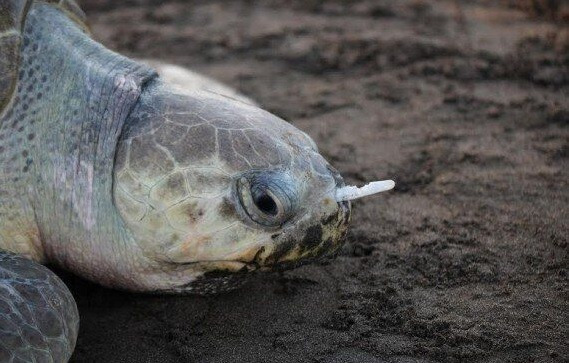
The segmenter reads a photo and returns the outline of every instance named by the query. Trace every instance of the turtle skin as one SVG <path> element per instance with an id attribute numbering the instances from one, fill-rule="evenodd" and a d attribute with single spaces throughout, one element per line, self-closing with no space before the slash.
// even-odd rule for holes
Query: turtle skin
<path id="1" fill-rule="evenodd" d="M 79 316 L 76 304 L 71 294 L 63 282 L 49 269 L 27 258 L 0 250 L 0 362 L 52 362 L 56 363 L 68 361 L 74 349 L 79 327 Z M 0 0 L 0 115 L 6 110 L 17 88 L 21 58 L 20 50 L 23 42 L 22 33 L 27 13 L 32 5 L 32 1 L 14 0 Z M 84 13 L 74 1 L 47 1 L 66 12 L 69 17 L 86 29 Z M 2 146 L 0 151 L 5 152 Z"/>
<path id="2" fill-rule="evenodd" d="M 0 3 L 0 96 L 0 111 L 5 109 L 14 91 L 17 81 L 20 56 L 20 50 L 22 39 L 21 33 L 22 23 L 29 6 L 29 1 L 13 1 L 1 0 Z"/>
<path id="3" fill-rule="evenodd" d="M 20 50 L 22 42 L 22 31 L 26 15 L 33 2 L 32 0 L 0 0 L 0 111 L 5 109 L 15 90 L 18 78 L 20 58 Z M 86 19 L 85 14 L 77 4 L 71 0 L 60 0 L 44 1 L 57 7 L 64 11 L 73 20 L 84 29 L 87 30 Z"/>
<path id="4" fill-rule="evenodd" d="M 33 362 L 59 363 L 68 361 L 74 349 L 79 329 L 79 316 L 77 307 L 72 295 L 65 285 L 51 270 L 28 258 L 5 251 L 0 251 L 0 363 Z M 25 42 L 23 31 L 27 14 L 34 2 L 30 0 L 0 0 L 0 118 L 4 120 L 10 119 L 6 114 L 11 103 L 16 96 L 18 80 L 26 75 L 21 74 L 22 48 Z M 85 14 L 73 0 L 44 1 L 61 10 L 86 32 Z M 2 168 L 1 182 L 5 185 L 11 173 Z M 0 142 L 0 153 L 8 153 L 7 147 Z M 0 219 L 11 217 L 3 215 Z"/>
<path id="5" fill-rule="evenodd" d="M 61 280 L 49 269 L 20 256 L 5 252 L 0 252 L 0 362 L 6 363 L 19 362 L 67 362 L 74 349 L 79 327 L 79 316 L 76 304 L 70 292 Z"/>

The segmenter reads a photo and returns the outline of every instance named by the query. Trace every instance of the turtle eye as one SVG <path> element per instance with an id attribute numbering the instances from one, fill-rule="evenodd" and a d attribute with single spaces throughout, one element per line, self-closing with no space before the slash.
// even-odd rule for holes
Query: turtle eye
<path id="1" fill-rule="evenodd" d="M 274 198 L 270 194 L 270 192 L 264 191 L 266 192 L 257 193 L 257 195 L 253 195 L 253 200 L 257 208 L 262 212 L 266 214 L 271 216 L 275 216 L 278 214 L 279 210 L 277 203 Z"/>
<path id="2" fill-rule="evenodd" d="M 292 186 L 284 180 L 274 174 L 268 173 L 256 173 L 251 175 L 243 176 L 238 180 L 237 187 L 240 203 L 247 216 L 255 223 L 268 227 L 277 227 L 283 224 L 291 218 L 294 213 L 294 196 L 296 193 L 292 192 Z"/>

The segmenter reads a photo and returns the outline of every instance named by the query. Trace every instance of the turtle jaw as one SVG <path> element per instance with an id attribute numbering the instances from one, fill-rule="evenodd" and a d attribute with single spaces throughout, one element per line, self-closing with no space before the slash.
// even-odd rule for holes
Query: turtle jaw
<path id="1" fill-rule="evenodd" d="M 280 271 L 292 269 L 330 257 L 336 256 L 344 243 L 351 216 L 351 206 L 349 202 L 343 202 L 337 203 L 330 198 L 325 198 L 321 204 L 330 204 L 333 211 L 320 218 L 306 218 L 272 236 L 274 247 L 271 251 L 260 253 L 256 256 L 255 264 L 259 266 L 259 271 Z"/>
<path id="2" fill-rule="evenodd" d="M 154 273 L 151 279 L 147 279 L 147 290 L 164 293 L 207 294 L 226 292 L 241 287 L 254 273 L 288 270 L 329 257 L 336 255 L 342 246 L 346 235 L 351 213 L 350 202 L 336 202 L 333 198 L 333 189 L 322 198 L 320 203 L 298 220 L 293 221 L 277 231 L 262 231 L 257 241 L 249 240 L 239 248 L 211 259 L 180 261 L 161 261 L 161 271 Z M 252 232 L 253 227 L 245 227 Z"/>
<path id="3" fill-rule="evenodd" d="M 345 186 L 344 180 L 336 169 L 327 164 L 329 175 L 326 191 L 311 202 L 311 210 L 301 219 L 274 237 L 276 247 L 274 251 L 264 259 L 262 270 L 288 270 L 326 258 L 336 256 L 344 243 L 351 218 L 351 203 L 347 201 L 336 201 L 335 194 L 338 189 Z"/>
<path id="4" fill-rule="evenodd" d="M 257 248 L 254 255 L 250 252 L 247 259 L 261 271 L 277 271 L 288 270 L 326 258 L 335 256 L 342 247 L 344 243 L 351 217 L 351 203 L 347 201 L 336 201 L 335 196 L 337 189 L 346 186 L 338 171 L 329 165 L 326 165 L 328 172 L 319 182 L 307 187 L 303 193 L 302 211 L 275 230 L 267 230 L 270 234 L 270 241 L 264 243 L 261 249 Z"/>

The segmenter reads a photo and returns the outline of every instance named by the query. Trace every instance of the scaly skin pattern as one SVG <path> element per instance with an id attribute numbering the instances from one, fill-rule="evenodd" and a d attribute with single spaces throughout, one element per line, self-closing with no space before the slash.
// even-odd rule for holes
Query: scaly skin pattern
<path id="1" fill-rule="evenodd" d="M 340 176 L 317 152 L 314 142 L 304 133 L 269 113 L 251 105 L 206 92 L 193 94 L 190 98 L 159 83 L 148 86 L 131 114 L 118 145 L 114 174 L 114 188 L 115 204 L 146 258 L 160 263 L 160 270 L 146 275 L 146 282 L 157 290 L 177 292 L 181 291 L 194 292 L 193 280 L 211 271 L 240 272 L 249 270 L 293 267 L 336 252 L 342 243 L 349 219 L 349 203 L 335 203 L 333 192 L 343 184 Z M 286 196 L 295 215 L 277 226 L 264 227 L 249 219 L 239 199 L 239 182 L 244 178 L 255 184 L 272 186 Z M 224 287 L 211 283 L 211 289 Z"/>
<path id="2" fill-rule="evenodd" d="M 10 318 L 0 321 L 0 342 L 0 354 L 17 362 L 20 352 L 33 352 L 26 361 L 66 361 L 75 343 L 78 321 L 76 307 L 68 291 L 51 272 L 31 261 L 52 263 L 102 285 L 136 291 L 171 293 L 212 293 L 236 288 L 251 271 L 288 269 L 336 253 L 343 243 L 350 217 L 350 203 L 335 201 L 335 190 L 344 185 L 341 177 L 318 152 L 314 142 L 302 131 L 251 104 L 213 93 L 181 90 L 163 83 L 152 69 L 107 50 L 89 37 L 81 20 L 82 12 L 69 0 L 52 3 L 29 1 L 20 9 L 16 0 L 0 0 L 0 20 L 6 18 L 6 9 L 10 9 L 11 30 L 0 47 L 19 47 L 20 52 L 12 58 L 0 55 L 1 67 L 11 70 L 11 76 L 0 79 L 2 85 L 0 117 L 0 270 L 0 311 L 0 320 L 4 314 Z M 14 339 L 10 324 L 20 327 Z M 27 320 L 15 320 L 18 313 Z"/>
<path id="3" fill-rule="evenodd" d="M 102 257 L 106 247 L 100 241 L 116 241 L 114 252 L 128 250 L 120 246 L 121 238 L 110 238 L 113 234 L 120 235 L 120 227 L 114 227 L 121 217 L 114 218 L 106 210 L 112 212 L 111 175 L 116 142 L 129 111 L 140 93 L 140 84 L 155 75 L 152 71 L 111 53 L 91 40 L 62 8 L 40 2 L 0 1 L 0 22 L 13 21 L 14 25 L 7 33 L 0 34 L 0 69 L 15 71 L 15 79 L 8 73 L 1 73 L 0 124 L 0 362 L 66 362 L 75 347 L 79 321 L 76 305 L 69 291 L 53 273 L 35 262 L 59 261 L 60 266 L 78 266 L 78 273 L 96 278 L 90 271 L 95 269 L 112 281 L 113 267 L 104 275 L 105 268 L 130 264 L 113 261 L 112 254 Z M 90 260 L 89 254 L 100 260 L 101 268 L 94 268 L 95 263 L 82 263 Z M 17 44 L 20 50 L 15 54 L 3 52 L 13 52 L 12 44 Z M 1 250 L 10 251 L 26 257 L 15 256 Z"/>
<path id="4" fill-rule="evenodd" d="M 57 363 L 67 361 L 73 351 L 79 327 L 79 317 L 76 305 L 69 291 L 60 279 L 44 266 L 33 263 L 23 257 L 0 251 L 0 362 L 6 363 L 19 362 L 52 362 Z"/>
<path id="5" fill-rule="evenodd" d="M 154 77 L 154 72 L 106 49 L 92 40 L 63 11 L 38 1 L 33 4 L 28 13 L 24 27 L 18 85 L 11 103 L 1 116 L 0 129 L 4 150 L 0 156 L 3 177 L 0 213 L 0 247 L 41 262 L 51 261 L 97 281 L 110 284 L 114 274 L 129 275 L 123 271 L 133 265 L 121 259 L 136 255 L 136 244 L 131 242 L 113 205 L 112 194 L 112 173 L 115 150 L 120 133 L 129 113 L 139 97 L 142 83 Z"/>

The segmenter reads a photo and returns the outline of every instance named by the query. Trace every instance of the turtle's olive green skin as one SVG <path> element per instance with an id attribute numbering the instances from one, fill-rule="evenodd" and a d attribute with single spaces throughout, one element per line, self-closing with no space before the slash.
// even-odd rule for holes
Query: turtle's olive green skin
<path id="1" fill-rule="evenodd" d="M 0 0 L 0 223 L 0 361 L 66 361 L 73 350 L 78 328 L 77 308 L 68 290 L 54 274 L 37 263 L 52 263 L 103 285 L 134 291 L 174 293 L 211 293 L 235 288 L 249 271 L 291 268 L 338 251 L 349 223 L 350 204 L 336 202 L 334 192 L 343 185 L 341 177 L 319 154 L 311 138 L 281 119 L 245 102 L 210 92 L 186 91 L 165 84 L 151 68 L 112 52 L 90 39 L 81 10 L 71 1 L 32 1 Z"/>

